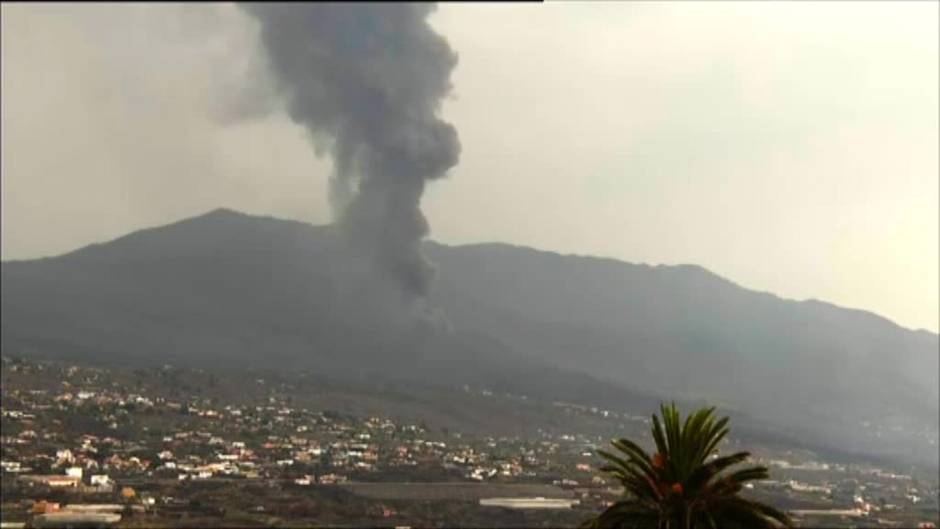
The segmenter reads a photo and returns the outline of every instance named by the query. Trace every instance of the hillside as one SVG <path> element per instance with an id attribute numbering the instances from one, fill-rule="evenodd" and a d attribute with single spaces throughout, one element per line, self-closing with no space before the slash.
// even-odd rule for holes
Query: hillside
<path id="1" fill-rule="evenodd" d="M 444 384 L 476 384 L 540 398 L 618 405 L 647 412 L 658 397 L 711 400 L 809 442 L 867 454 L 894 456 L 936 465 L 938 398 L 938 335 L 904 329 L 875 315 L 815 301 L 795 302 L 748 290 L 695 266 L 645 266 L 604 259 L 561 255 L 498 244 L 453 247 L 428 243 L 428 255 L 440 268 L 434 296 L 456 329 L 453 333 L 401 331 L 394 321 L 394 304 L 380 282 L 363 279 L 361 262 L 344 248 L 330 228 L 218 210 L 202 216 L 140 232 L 54 258 L 2 263 L 2 345 L 4 354 L 50 356 L 129 364 L 179 363 L 200 366 L 311 369 L 332 377 Z"/>
<path id="2" fill-rule="evenodd" d="M 433 245 L 428 253 L 440 267 L 439 296 L 447 310 L 464 328 L 478 330 L 565 368 L 574 369 L 643 390 L 722 403 L 833 444 L 854 443 L 877 452 L 897 443 L 916 451 L 926 459 L 936 461 L 938 421 L 938 335 L 908 330 L 872 313 L 842 308 L 815 300 L 799 302 L 745 289 L 698 266 L 645 266 L 604 259 L 562 255 L 497 244 L 451 248 Z M 917 437 L 916 447 L 906 444 Z"/>

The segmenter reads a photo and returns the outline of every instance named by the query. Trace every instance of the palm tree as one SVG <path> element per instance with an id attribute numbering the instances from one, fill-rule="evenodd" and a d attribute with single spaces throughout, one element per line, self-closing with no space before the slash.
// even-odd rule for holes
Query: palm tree
<path id="1" fill-rule="evenodd" d="M 624 499 L 615 503 L 598 516 L 583 525 L 587 528 L 724 529 L 752 529 L 793 527 L 787 515 L 773 507 L 740 497 L 743 482 L 768 478 L 768 469 L 762 465 L 733 471 L 728 469 L 750 458 L 749 452 L 740 452 L 707 460 L 714 453 L 719 442 L 728 434 L 728 417 L 715 420 L 715 407 L 698 410 L 681 423 L 675 403 L 661 406 L 662 422 L 654 413 L 652 432 L 657 451 L 652 457 L 637 444 L 627 439 L 616 439 L 611 443 L 622 455 L 617 455 L 601 450 L 597 451 L 609 463 L 600 469 L 621 482 L 624 487 Z"/>

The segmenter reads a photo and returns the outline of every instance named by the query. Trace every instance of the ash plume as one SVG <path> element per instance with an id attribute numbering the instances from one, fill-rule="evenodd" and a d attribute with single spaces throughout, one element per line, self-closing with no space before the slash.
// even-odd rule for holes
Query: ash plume
<path id="1" fill-rule="evenodd" d="M 441 102 L 451 89 L 449 77 L 458 59 L 444 38 L 433 31 L 426 19 L 435 7 L 428 4 L 347 4 L 317 3 L 241 5 L 261 23 L 261 36 L 273 72 L 287 99 L 289 116 L 308 130 L 319 153 L 329 151 L 335 168 L 330 180 L 330 197 L 337 223 L 358 249 L 367 252 L 380 270 L 391 277 L 413 307 L 424 307 L 435 270 L 421 253 L 420 242 L 430 231 L 419 202 L 428 181 L 440 178 L 458 162 L 460 147 L 455 127 L 437 117 Z"/>

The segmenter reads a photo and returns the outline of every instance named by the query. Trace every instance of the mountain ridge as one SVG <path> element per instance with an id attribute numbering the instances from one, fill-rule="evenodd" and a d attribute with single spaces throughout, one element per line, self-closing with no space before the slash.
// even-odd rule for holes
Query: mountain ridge
<path id="1" fill-rule="evenodd" d="M 932 464 L 935 458 L 937 404 L 937 334 L 909 330 L 872 313 L 811 300 L 797 301 L 746 289 L 700 266 L 631 264 L 616 259 L 571 256 L 503 243 L 450 246 L 428 241 L 424 249 L 439 271 L 431 302 L 443 308 L 457 330 L 453 335 L 428 336 L 396 332 L 397 303 L 382 281 L 360 274 L 366 265 L 346 253 L 334 228 L 295 221 L 250 215 L 223 208 L 166 225 L 139 231 L 51 258 L 3 262 L 2 335 L 4 351 L 46 351 L 143 362 L 155 359 L 236 365 L 263 362 L 298 368 L 315 367 L 347 376 L 396 376 L 403 380 L 483 383 L 550 397 L 556 391 L 579 398 L 650 405 L 659 397 L 718 402 L 829 446 L 845 444 L 854 451 L 900 455 L 913 451 Z M 882 431 L 864 430 L 858 424 L 875 419 Z"/>
<path id="2" fill-rule="evenodd" d="M 701 265 L 690 263 L 664 264 L 637 263 L 613 257 L 601 257 L 588 254 L 559 252 L 541 249 L 519 244 L 503 242 L 487 242 L 452 245 L 430 240 L 431 244 L 447 247 L 452 249 L 495 248 L 505 248 L 513 250 L 534 252 L 555 257 L 574 258 L 612 264 L 623 265 L 652 270 L 662 269 L 694 271 L 737 288 L 747 291 L 752 294 L 765 295 L 784 302 L 823 306 L 856 313 L 861 316 L 872 318 L 906 331 L 921 333 L 936 337 L 940 335 L 928 329 L 907 327 L 887 317 L 870 310 L 846 306 L 814 297 L 802 299 L 786 297 L 773 292 L 744 286 Z"/>
<path id="3" fill-rule="evenodd" d="M 781 301 L 811 305 L 817 304 L 831 308 L 854 312 L 859 315 L 879 320 L 906 331 L 925 334 L 934 337 L 940 337 L 940 334 L 921 327 L 917 328 L 905 326 L 872 310 L 846 306 L 813 297 L 803 299 L 786 297 L 773 292 L 744 286 L 701 265 L 690 263 L 677 263 L 673 264 L 637 262 L 627 261 L 619 258 L 598 256 L 574 252 L 561 252 L 537 248 L 521 244 L 497 241 L 459 244 L 449 244 L 429 239 L 425 244 L 445 247 L 457 250 L 480 248 L 484 249 L 501 248 L 512 250 L 533 252 L 555 257 L 568 257 L 609 264 L 623 265 L 654 270 L 659 269 L 689 270 L 702 273 L 711 278 L 755 294 L 766 295 Z M 267 215 L 247 213 L 228 207 L 218 207 L 200 214 L 164 224 L 133 231 L 108 240 L 93 242 L 59 254 L 32 258 L 22 258 L 2 260 L 0 264 L 11 264 L 53 260 L 86 251 L 90 251 L 137 235 L 175 226 L 183 226 L 188 223 L 215 218 L 247 218 L 310 227 L 319 230 L 329 231 L 334 227 L 330 224 L 313 224 L 299 220 Z"/>

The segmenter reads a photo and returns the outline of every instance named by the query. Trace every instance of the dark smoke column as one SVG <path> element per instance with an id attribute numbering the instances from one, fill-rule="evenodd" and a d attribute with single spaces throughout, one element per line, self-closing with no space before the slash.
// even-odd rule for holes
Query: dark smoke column
<path id="1" fill-rule="evenodd" d="M 444 38 L 434 32 L 425 19 L 436 6 L 427 4 L 242 4 L 243 8 L 261 22 L 262 39 L 273 69 L 287 98 L 290 117 L 307 128 L 318 146 L 330 149 L 335 171 L 331 179 L 331 200 L 340 226 L 360 249 L 373 253 L 380 270 L 390 275 L 412 302 L 424 303 L 435 271 L 421 253 L 420 242 L 428 233 L 428 226 L 419 206 L 426 182 L 441 177 L 458 162 L 460 147 L 455 128 L 437 117 L 441 101 L 451 88 L 449 77 L 458 59 Z"/>

